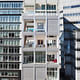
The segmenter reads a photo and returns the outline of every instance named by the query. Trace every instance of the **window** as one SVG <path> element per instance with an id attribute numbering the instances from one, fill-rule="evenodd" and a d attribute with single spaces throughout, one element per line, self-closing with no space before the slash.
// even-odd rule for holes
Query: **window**
<path id="1" fill-rule="evenodd" d="M 19 32 L 16 32 L 15 35 L 16 38 L 20 37 L 19 36 Z"/>
<path id="2" fill-rule="evenodd" d="M 7 53 L 8 52 L 8 48 L 6 47 L 3 48 L 3 53 Z"/>
<path id="3" fill-rule="evenodd" d="M 57 53 L 53 54 L 54 53 L 50 53 L 48 54 L 47 55 L 47 60 L 48 62 L 52 62 L 57 63 Z"/>
<path id="4" fill-rule="evenodd" d="M 25 47 L 33 47 L 34 45 L 34 40 L 26 40 L 26 44 Z"/>
<path id="5" fill-rule="evenodd" d="M 0 32 L 0 37 L 3 37 L 3 32 Z"/>
<path id="6" fill-rule="evenodd" d="M 33 63 L 34 59 L 34 57 L 33 52 L 26 52 L 28 53 L 24 53 L 24 62 L 23 60 L 24 64 L 30 63 Z"/>
<path id="7" fill-rule="evenodd" d="M 20 20 L 20 16 L 0 16 L 0 22 L 19 22 Z"/>
<path id="8" fill-rule="evenodd" d="M 19 63 L 15 64 L 17 63 L 10 63 L 9 66 L 10 69 L 19 69 Z"/>
<path id="9" fill-rule="evenodd" d="M 0 68 L 2 68 L 2 63 L 0 63 Z"/>
<path id="10" fill-rule="evenodd" d="M 0 26 L 0 30 L 19 30 L 20 26 L 20 24 L 1 24 Z"/>
<path id="11" fill-rule="evenodd" d="M 38 23 L 37 26 L 37 32 L 44 32 L 45 31 L 44 26 L 44 24 L 42 23 Z"/>
<path id="12" fill-rule="evenodd" d="M 3 63 L 2 66 L 4 69 L 7 69 L 8 65 L 7 63 Z"/>
<path id="13" fill-rule="evenodd" d="M 9 53 L 14 53 L 14 48 L 10 47 L 9 49 Z"/>
<path id="14" fill-rule="evenodd" d="M 6 77 L 11 76 L 18 76 L 18 72 L 9 72 L 11 71 L 7 72 L 9 71 L 5 72 L 7 71 L 2 71 L 1 73 L 0 71 L 0 75 L 3 76 L 8 76 Z M 3 80 L 8 80 L 8 79 L 0 79 Z M 14 79 L 10 79 L 9 80 L 13 80 Z"/>
<path id="15" fill-rule="evenodd" d="M 53 5 L 47 4 L 47 10 L 56 10 L 56 5 Z"/>
<path id="16" fill-rule="evenodd" d="M 22 8 L 22 2 L 0 2 L 0 8 Z"/>
<path id="17" fill-rule="evenodd" d="M 43 40 L 38 40 L 37 43 L 38 48 L 39 47 L 43 47 L 44 45 L 43 44 Z"/>
<path id="18" fill-rule="evenodd" d="M 19 53 L 19 48 L 15 48 L 15 53 Z"/>
<path id="19" fill-rule="evenodd" d="M 37 26 L 37 31 L 39 32 L 43 32 L 44 30 L 44 23 L 38 23 Z"/>
<path id="20" fill-rule="evenodd" d="M 3 57 L 4 56 L 0 55 L 0 61 L 3 61 Z"/>
<path id="21" fill-rule="evenodd" d="M 15 64 L 15 69 L 19 69 L 19 64 Z"/>
<path id="22" fill-rule="evenodd" d="M 0 53 L 4 52 L 3 51 L 3 47 L 0 47 Z"/>
<path id="23" fill-rule="evenodd" d="M 36 10 L 40 10 L 41 8 L 39 4 L 36 4 Z"/>
<path id="24" fill-rule="evenodd" d="M 45 5 L 43 5 L 41 6 L 42 10 L 45 10 Z"/>
<path id="25" fill-rule="evenodd" d="M 47 68 L 47 72 L 48 80 L 57 80 L 57 68 Z"/>
<path id="26" fill-rule="evenodd" d="M 45 52 L 36 52 L 35 54 L 35 58 L 36 60 L 35 59 L 36 63 L 45 63 Z"/>
<path id="27" fill-rule="evenodd" d="M 9 56 L 9 61 L 19 61 L 19 56 Z"/>
<path id="28" fill-rule="evenodd" d="M 3 56 L 3 61 L 7 61 L 8 60 L 8 56 Z"/>
<path id="29" fill-rule="evenodd" d="M 48 39 L 47 44 L 48 47 L 52 47 L 56 46 L 56 40 L 49 40 Z"/>
<path id="30" fill-rule="evenodd" d="M 0 44 L 3 44 L 3 40 L 0 40 Z"/>
<path id="31" fill-rule="evenodd" d="M 4 29 L 3 28 L 1 24 L 0 26 L 0 30 Z"/>
<path id="32" fill-rule="evenodd" d="M 9 33 L 9 37 L 13 38 L 14 36 L 15 38 L 15 33 Z"/>

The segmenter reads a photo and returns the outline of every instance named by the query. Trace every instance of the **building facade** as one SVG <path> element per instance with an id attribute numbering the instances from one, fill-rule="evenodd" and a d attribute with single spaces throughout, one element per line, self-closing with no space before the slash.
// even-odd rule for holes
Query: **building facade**
<path id="1" fill-rule="evenodd" d="M 79 66 L 80 60 L 80 53 L 79 55 L 80 51 L 80 45 L 79 47 L 80 43 L 80 39 L 79 41 L 80 37 L 79 38 L 80 33 L 79 31 L 80 27 L 80 0 L 63 0 L 63 10 L 64 24 L 64 48 L 65 58 L 64 56 L 65 62 L 65 66 L 64 64 L 65 68 L 65 75 L 67 80 L 79 80 L 80 78 L 79 74 L 80 76 L 80 64 Z"/>
<path id="2" fill-rule="evenodd" d="M 0 80 L 21 80 L 21 26 L 20 28 L 21 24 L 21 15 L 23 7 L 22 6 L 23 3 L 22 0 L 0 0 Z"/>
<path id="3" fill-rule="evenodd" d="M 23 57 L 22 72 L 22 80 L 60 80 L 60 52 L 61 54 L 60 49 L 60 41 L 59 39 L 61 34 L 59 30 L 60 30 L 59 25 L 59 18 L 58 13 L 59 15 L 58 8 L 58 1 L 56 0 L 24 0 L 24 12 L 22 16 L 23 21 L 22 24 L 23 27 L 22 34 L 23 35 L 22 42 L 23 45 L 22 46 Z"/>

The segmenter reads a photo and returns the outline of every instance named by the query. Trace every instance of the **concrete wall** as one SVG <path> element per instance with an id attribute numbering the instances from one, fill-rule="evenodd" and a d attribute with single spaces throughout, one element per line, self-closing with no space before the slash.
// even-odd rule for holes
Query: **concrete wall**
<path id="1" fill-rule="evenodd" d="M 56 16 L 57 17 L 53 16 L 49 16 L 51 17 L 48 17 L 48 35 L 58 35 L 58 17 Z"/>
<path id="2" fill-rule="evenodd" d="M 33 5 L 35 4 L 35 0 L 24 0 L 24 6 Z"/>
<path id="3" fill-rule="evenodd" d="M 23 72 L 23 78 L 21 79 L 26 80 L 45 80 L 45 64 L 35 64 L 37 65 L 31 64 L 32 65 L 28 64 L 23 64 L 23 69 L 22 74 Z"/>

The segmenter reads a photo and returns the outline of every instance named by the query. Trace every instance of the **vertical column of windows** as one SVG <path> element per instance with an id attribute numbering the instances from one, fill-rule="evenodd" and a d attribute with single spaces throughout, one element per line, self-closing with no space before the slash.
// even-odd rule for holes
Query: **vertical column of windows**
<path id="1" fill-rule="evenodd" d="M 22 8 L 22 2 L 0 2 L 0 8 Z"/>

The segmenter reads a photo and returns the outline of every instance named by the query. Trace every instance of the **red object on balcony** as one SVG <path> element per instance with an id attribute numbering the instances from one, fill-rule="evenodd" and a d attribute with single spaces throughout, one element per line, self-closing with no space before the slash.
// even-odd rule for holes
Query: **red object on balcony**
<path id="1" fill-rule="evenodd" d="M 53 59 L 55 60 L 52 60 L 52 62 L 57 63 L 57 59 Z"/>

